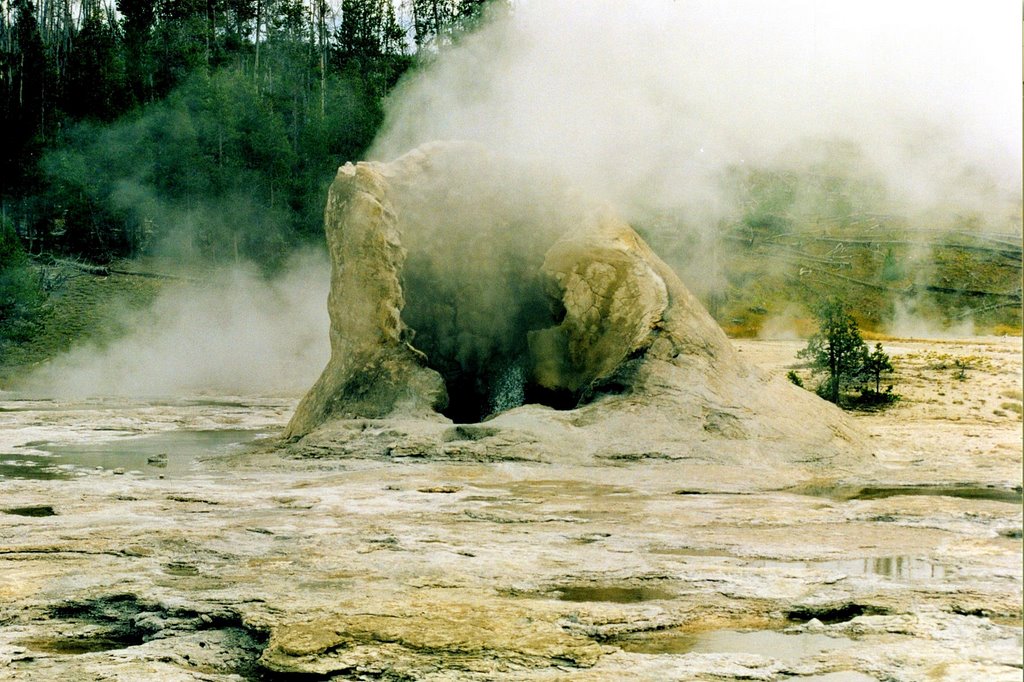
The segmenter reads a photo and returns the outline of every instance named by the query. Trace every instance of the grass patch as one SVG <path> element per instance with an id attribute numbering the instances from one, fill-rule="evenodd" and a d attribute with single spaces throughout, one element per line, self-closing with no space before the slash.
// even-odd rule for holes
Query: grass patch
<path id="1" fill-rule="evenodd" d="M 173 281 L 119 274 L 102 276 L 79 271 L 63 266 L 35 265 L 43 279 L 55 283 L 37 318 L 34 334 L 23 342 L 4 346 L 0 363 L 0 388 L 18 376 L 82 343 L 106 344 L 122 335 L 133 314 L 148 307 L 165 287 L 174 285 Z"/>
<path id="2" fill-rule="evenodd" d="M 1019 415 L 1024 414 L 1024 404 L 1017 402 L 1005 402 L 1001 404 L 1001 408 L 1015 413 Z"/>

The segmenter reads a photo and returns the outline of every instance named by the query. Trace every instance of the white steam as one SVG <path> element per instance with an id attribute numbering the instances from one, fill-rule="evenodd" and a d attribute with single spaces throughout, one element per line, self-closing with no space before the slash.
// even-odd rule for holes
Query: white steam
<path id="1" fill-rule="evenodd" d="M 128 335 L 104 347 L 83 346 L 61 356 L 28 378 L 22 390 L 64 398 L 105 396 L 159 397 L 208 393 L 236 395 L 302 393 L 313 383 L 329 357 L 326 302 L 330 271 L 324 257 L 307 255 L 293 259 L 282 275 L 269 282 L 250 271 L 237 268 L 223 270 L 200 284 L 170 285 L 147 311 L 127 313 Z"/>
<path id="2" fill-rule="evenodd" d="M 909 338 L 934 339 L 959 339 L 972 337 L 976 334 L 974 320 L 970 317 L 966 317 L 945 325 L 937 321 L 934 315 L 929 315 L 920 311 L 921 302 L 913 300 L 908 301 L 898 300 L 894 302 L 894 311 L 893 318 L 887 326 L 886 332 L 894 337 Z"/>
<path id="3" fill-rule="evenodd" d="M 698 251 L 714 241 L 714 227 L 735 208 L 722 186 L 727 170 L 754 166 L 802 170 L 830 156 L 830 149 L 852 149 L 850 174 L 882 182 L 885 200 L 913 217 L 987 210 L 998 222 L 1019 209 L 1021 176 L 1020 3 L 1007 0 L 964 1 L 682 0 L 520 0 L 512 12 L 441 51 L 431 63 L 407 77 L 388 102 L 385 125 L 370 156 L 389 161 L 427 141 L 460 138 L 561 175 L 591 195 L 614 202 L 631 220 L 669 212 L 705 229 L 691 242 Z M 128 336 L 105 348 L 84 348 L 57 359 L 33 378 L 33 384 L 57 395 L 163 395 L 211 391 L 239 393 L 305 391 L 328 360 L 326 299 L 329 269 L 323 260 L 294 266 L 273 283 L 247 273 L 225 273 L 215 283 L 170 291 L 140 318 L 136 312 Z M 707 286 L 715 286 L 714 265 L 699 262 Z M 515 178 L 508 177 L 509 193 L 516 194 Z"/>
<path id="4" fill-rule="evenodd" d="M 499 152 L 540 160 L 597 196 L 613 200 L 629 213 L 682 208 L 709 223 L 722 212 L 719 179 L 725 168 L 739 164 L 801 165 L 823 140 L 853 141 L 860 147 L 864 162 L 882 173 L 889 198 L 916 212 L 952 203 L 978 210 L 994 200 L 1019 203 L 1021 174 L 1020 5 L 1016 2 L 896 2 L 665 0 L 533 0 L 517 3 L 514 12 L 441 54 L 433 64 L 405 82 L 391 102 L 385 130 L 375 145 L 374 157 L 388 159 L 431 139 L 475 140 Z"/>

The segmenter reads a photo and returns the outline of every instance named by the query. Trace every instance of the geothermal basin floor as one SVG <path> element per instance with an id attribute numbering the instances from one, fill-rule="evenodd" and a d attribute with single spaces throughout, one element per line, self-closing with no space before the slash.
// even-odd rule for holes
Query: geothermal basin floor
<path id="1" fill-rule="evenodd" d="M 905 397 L 891 410 L 854 415 L 878 464 L 869 471 L 834 472 L 839 483 L 793 485 L 736 468 L 671 459 L 565 465 L 512 461 L 476 463 L 415 459 L 292 459 L 275 443 L 296 404 L 295 397 L 212 397 L 150 402 L 103 400 L 68 403 L 0 397 L 0 680 L 218 680 L 403 679 L 416 680 L 1020 680 L 1022 672 L 1021 341 L 1017 338 L 884 342 L 897 368 L 894 389 Z M 785 373 L 794 363 L 800 341 L 734 341 L 743 358 L 770 373 Z"/>

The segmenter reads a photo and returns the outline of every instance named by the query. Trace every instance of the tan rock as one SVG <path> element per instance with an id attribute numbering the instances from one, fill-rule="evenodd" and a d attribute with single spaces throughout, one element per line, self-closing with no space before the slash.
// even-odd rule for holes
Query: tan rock
<path id="1" fill-rule="evenodd" d="M 302 435 L 330 416 L 381 417 L 388 415 L 400 405 L 415 412 L 445 406 L 444 388 L 438 375 L 423 367 L 418 353 L 403 340 L 401 313 L 404 303 L 399 279 L 405 258 L 396 224 L 395 214 L 384 192 L 385 179 L 368 167 L 348 164 L 341 169 L 329 193 L 325 219 L 328 248 L 332 261 L 332 283 L 328 304 L 331 319 L 330 336 L 332 354 L 327 368 L 300 404 L 288 428 L 288 435 Z"/>
<path id="2" fill-rule="evenodd" d="M 582 667 L 593 666 L 601 656 L 601 648 L 588 638 L 567 632 L 554 621 L 537 618 L 537 612 L 495 602 L 482 609 L 478 603 L 456 603 L 440 600 L 415 610 L 415 604 L 406 606 L 397 613 L 334 615 L 295 624 L 276 626 L 260 660 L 262 667 L 277 673 L 327 674 L 385 663 L 389 671 L 447 666 L 469 670 L 488 670 L 499 652 L 505 666 L 545 667 L 559 663 Z M 386 657 L 381 656 L 381 648 L 387 651 Z M 368 660 L 368 653 L 377 660 Z"/>
<path id="3" fill-rule="evenodd" d="M 595 223 L 562 238 L 548 250 L 542 270 L 549 281 L 550 295 L 562 302 L 566 312 L 564 320 L 558 326 L 530 333 L 530 347 L 533 358 L 535 381 L 546 388 L 576 391 L 612 374 L 630 354 L 649 347 L 669 305 L 668 289 L 665 282 L 651 266 L 639 247 L 642 242 L 632 229 L 609 213 L 594 215 Z"/>

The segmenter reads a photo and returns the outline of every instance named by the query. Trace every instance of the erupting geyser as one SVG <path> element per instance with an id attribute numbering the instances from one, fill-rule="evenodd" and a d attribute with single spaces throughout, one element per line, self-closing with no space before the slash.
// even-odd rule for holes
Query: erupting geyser
<path id="1" fill-rule="evenodd" d="M 667 266 L 611 208 L 583 197 L 543 169 L 512 164 L 471 143 L 429 143 L 391 163 L 367 162 L 341 167 L 329 193 L 324 222 L 333 269 L 329 304 L 332 357 L 323 374 L 301 402 L 286 432 L 292 440 L 316 432 L 324 442 L 350 442 L 355 422 L 365 446 L 367 424 L 387 418 L 389 424 L 417 424 L 417 451 L 452 450 L 452 442 L 497 436 L 537 452 L 567 446 L 572 437 L 554 434 L 565 426 L 604 430 L 577 453 L 594 452 L 621 440 L 635 447 L 700 449 L 701 442 L 757 440 L 762 444 L 814 442 L 821 456 L 849 443 L 839 411 L 781 380 L 769 381 L 743 367 L 723 332 Z M 391 453 L 403 436 L 390 428 L 374 444 Z M 451 429 L 441 415 L 463 424 L 488 420 L 487 427 Z"/>

